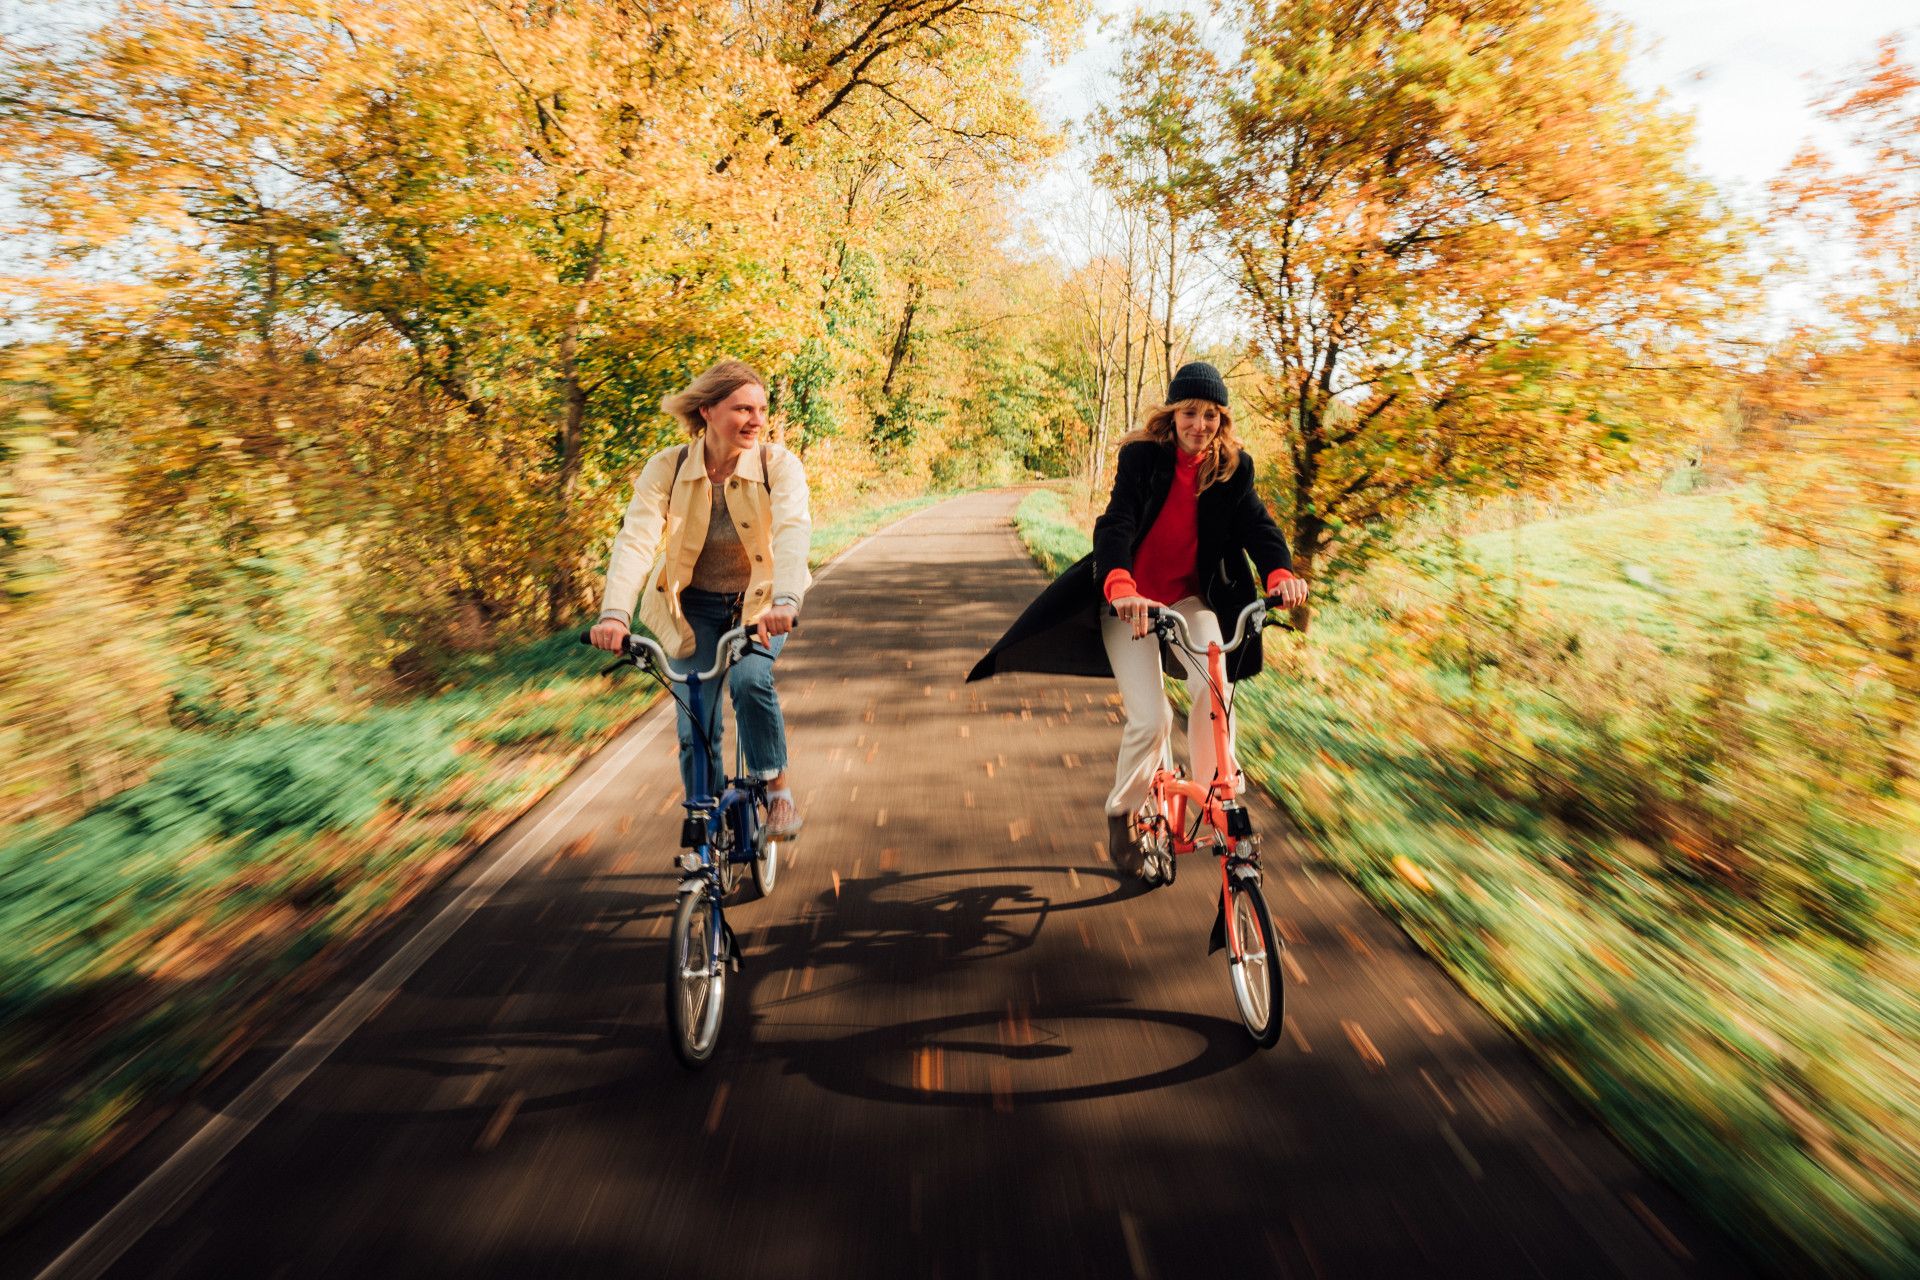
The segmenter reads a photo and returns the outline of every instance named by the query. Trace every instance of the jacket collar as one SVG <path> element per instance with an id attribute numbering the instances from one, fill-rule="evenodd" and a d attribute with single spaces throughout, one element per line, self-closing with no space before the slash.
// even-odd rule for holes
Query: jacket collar
<path id="1" fill-rule="evenodd" d="M 703 437 L 695 436 L 689 444 L 686 457 L 675 477 L 676 484 L 688 484 L 706 480 Z M 771 441 L 753 446 L 743 454 L 736 465 L 735 477 L 752 483 L 766 485 L 766 479 L 761 460 L 763 448 L 770 447 Z"/>

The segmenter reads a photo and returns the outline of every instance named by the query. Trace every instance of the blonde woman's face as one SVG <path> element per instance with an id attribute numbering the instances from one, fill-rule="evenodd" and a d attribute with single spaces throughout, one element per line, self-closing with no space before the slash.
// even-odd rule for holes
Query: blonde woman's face
<path id="1" fill-rule="evenodd" d="M 1174 425 L 1179 447 L 1188 454 L 1198 454 L 1211 445 L 1221 428 L 1223 417 L 1220 407 L 1206 402 L 1184 402 L 1175 409 Z"/>
<path id="2" fill-rule="evenodd" d="M 751 382 L 734 390 L 721 404 L 701 410 L 711 445 L 717 446 L 720 454 L 744 452 L 754 447 L 764 438 L 767 429 L 768 401 L 765 389 Z"/>

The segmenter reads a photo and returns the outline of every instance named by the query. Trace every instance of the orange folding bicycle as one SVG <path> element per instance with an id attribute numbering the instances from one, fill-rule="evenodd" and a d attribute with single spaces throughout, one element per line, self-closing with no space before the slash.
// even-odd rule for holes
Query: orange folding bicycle
<path id="1" fill-rule="evenodd" d="M 1210 643 L 1202 650 L 1194 646 L 1184 618 L 1172 609 L 1156 607 L 1149 612 L 1155 635 L 1181 653 L 1183 662 L 1205 661 L 1216 762 L 1216 775 L 1203 785 L 1164 762 L 1151 779 L 1148 797 L 1132 818 L 1143 856 L 1143 879 L 1163 885 L 1174 881 L 1177 855 L 1194 852 L 1204 841 L 1221 860 L 1220 897 L 1208 952 L 1226 950 L 1234 999 L 1244 1025 L 1257 1044 L 1268 1049 L 1279 1039 L 1283 1014 L 1283 989 L 1277 959 L 1280 945 L 1261 891 L 1260 845 L 1247 809 L 1236 800 L 1234 782 L 1240 773 L 1229 733 L 1231 702 L 1225 659 L 1245 642 L 1257 643 L 1279 596 L 1253 601 L 1240 613 L 1229 644 Z"/>

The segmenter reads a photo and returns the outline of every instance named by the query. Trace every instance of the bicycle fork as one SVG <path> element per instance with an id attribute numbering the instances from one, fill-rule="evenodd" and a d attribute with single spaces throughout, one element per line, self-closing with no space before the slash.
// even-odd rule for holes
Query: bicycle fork
<path id="1" fill-rule="evenodd" d="M 1262 881 L 1257 840 L 1250 832 L 1237 840 L 1235 848 L 1231 851 L 1216 842 L 1216 850 L 1220 857 L 1221 885 L 1215 921 L 1210 936 L 1208 955 L 1224 948 L 1229 949 L 1229 964 L 1239 964 L 1243 951 L 1234 912 L 1230 909 L 1234 882 L 1239 881 L 1258 886 Z"/>

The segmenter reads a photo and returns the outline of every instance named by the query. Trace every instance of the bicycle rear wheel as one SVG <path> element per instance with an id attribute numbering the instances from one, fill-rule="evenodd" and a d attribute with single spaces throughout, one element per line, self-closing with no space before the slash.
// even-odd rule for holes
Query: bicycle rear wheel
<path id="1" fill-rule="evenodd" d="M 719 953 L 719 940 L 715 936 L 715 917 L 706 886 L 681 895 L 670 934 L 665 989 L 667 1022 L 674 1053 L 689 1069 L 704 1066 L 717 1047 L 725 1000 L 728 957 Z"/>
<path id="2" fill-rule="evenodd" d="M 1260 1047 L 1271 1048 L 1279 1038 L 1283 1019 L 1284 997 L 1279 961 L 1280 940 L 1275 935 L 1266 903 L 1257 885 L 1249 880 L 1234 879 L 1228 892 L 1228 961 L 1235 1002 L 1246 1029 Z"/>
<path id="3" fill-rule="evenodd" d="M 756 853 L 752 864 L 752 877 L 759 896 L 763 898 L 770 896 L 777 882 L 781 854 L 780 841 L 770 836 L 770 806 L 763 798 L 754 805 Z"/>

